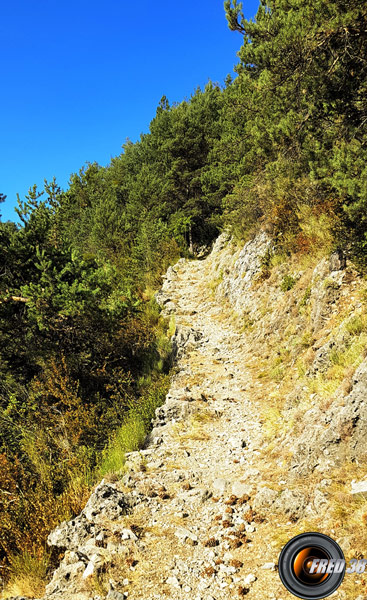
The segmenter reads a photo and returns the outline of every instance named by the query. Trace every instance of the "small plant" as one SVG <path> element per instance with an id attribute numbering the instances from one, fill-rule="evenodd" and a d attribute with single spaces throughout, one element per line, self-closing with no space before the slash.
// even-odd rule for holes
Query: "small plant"
<path id="1" fill-rule="evenodd" d="M 307 305 L 310 298 L 312 289 L 309 285 L 306 289 L 304 294 L 300 302 L 299 306 L 300 308 L 305 306 Z"/>
<path id="2" fill-rule="evenodd" d="M 250 589 L 243 586 L 239 586 L 237 590 L 238 591 L 238 595 L 241 596 L 247 595 L 249 593 Z"/>
<path id="3" fill-rule="evenodd" d="M 169 499 L 170 499 L 170 495 L 169 494 L 164 486 L 162 486 L 158 491 L 158 495 L 162 500 Z"/>
<path id="4" fill-rule="evenodd" d="M 359 335 L 367 330 L 367 321 L 365 317 L 361 315 L 355 315 L 346 323 L 345 328 L 347 332 L 354 336 L 359 336 Z"/>
<path id="5" fill-rule="evenodd" d="M 225 502 L 226 505 L 232 506 L 236 504 L 238 497 L 234 495 L 231 495 Z"/>
<path id="6" fill-rule="evenodd" d="M 5 597 L 14 596 L 22 596 L 41 597 L 44 593 L 48 570 L 50 565 L 50 557 L 47 553 L 40 557 L 34 556 L 25 550 L 23 553 L 9 556 L 10 570 L 10 579 L 4 591 Z"/>
<path id="7" fill-rule="evenodd" d="M 239 538 L 235 538 L 233 539 L 229 539 L 229 545 L 231 549 L 235 549 L 239 548 L 242 544 L 242 542 Z"/>
<path id="8" fill-rule="evenodd" d="M 209 282 L 209 287 L 213 294 L 223 280 L 223 272 L 222 268 L 219 272 L 219 274 Z"/>
<path id="9" fill-rule="evenodd" d="M 330 278 L 326 278 L 323 283 L 324 288 L 332 290 L 330 289 L 338 290 L 340 286 L 339 285 L 336 281 Z"/>
<path id="10" fill-rule="evenodd" d="M 294 286 L 296 282 L 295 278 L 289 275 L 285 275 L 281 283 L 281 290 L 284 292 L 291 290 Z"/>
<path id="11" fill-rule="evenodd" d="M 307 348 L 312 346 L 314 342 L 314 339 L 310 331 L 305 331 L 302 336 L 301 339 L 301 345 L 303 348 Z"/>
<path id="12" fill-rule="evenodd" d="M 252 328 L 254 324 L 254 320 L 250 318 L 248 312 L 245 312 L 242 317 L 242 332 L 244 332 Z"/>
<path id="13" fill-rule="evenodd" d="M 110 442 L 102 453 L 102 459 L 99 467 L 99 471 L 101 475 L 113 472 L 120 473 L 124 470 L 125 453 L 137 450 L 140 448 L 149 430 L 151 421 L 157 407 L 162 404 L 168 390 L 169 382 L 169 378 L 164 375 L 159 375 L 155 379 L 151 386 L 143 390 L 139 404 L 132 406 L 125 417 L 122 425 L 114 434 L 111 438 Z"/>
<path id="14" fill-rule="evenodd" d="M 265 253 L 261 260 L 260 272 L 259 273 L 257 279 L 260 282 L 265 280 L 269 278 L 271 274 L 271 267 L 272 255 L 273 257 L 272 251 L 268 248 Z"/>
<path id="15" fill-rule="evenodd" d="M 237 504 L 240 506 L 245 504 L 250 500 L 250 496 L 248 494 L 244 494 L 242 497 L 238 498 Z"/>

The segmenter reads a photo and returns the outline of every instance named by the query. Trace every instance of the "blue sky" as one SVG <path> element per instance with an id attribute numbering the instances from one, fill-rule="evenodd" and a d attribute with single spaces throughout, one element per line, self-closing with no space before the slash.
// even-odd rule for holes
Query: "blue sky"
<path id="1" fill-rule="evenodd" d="M 17 218 L 14 209 L 17 191 L 22 197 L 34 183 L 42 187 L 44 178 L 50 180 L 54 175 L 65 190 L 71 173 L 76 172 L 88 161 L 104 165 L 121 152 L 121 146 L 127 138 L 136 141 L 141 132 L 146 132 L 161 97 L 165 94 L 171 102 L 180 101 L 189 96 L 198 85 L 204 86 L 209 79 L 222 83 L 228 73 L 232 73 L 242 41 L 242 35 L 228 31 L 222 0 L 186 0 L 182 2 L 165 2 L 142 0 L 134 6 L 129 0 L 56 0 L 13 0 L 0 5 L 0 27 L 1 43 L 0 66 L 1 87 L 0 102 L 0 192 L 7 195 L 7 201 L 0 206 L 3 220 Z M 247 17 L 255 16 L 259 0 L 245 0 L 244 12 Z"/>

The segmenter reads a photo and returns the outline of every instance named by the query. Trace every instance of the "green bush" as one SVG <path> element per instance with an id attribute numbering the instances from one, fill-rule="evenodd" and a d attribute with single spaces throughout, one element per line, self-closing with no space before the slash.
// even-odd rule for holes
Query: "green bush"
<path id="1" fill-rule="evenodd" d="M 291 290 L 294 286 L 296 282 L 296 281 L 293 277 L 289 275 L 285 275 L 281 283 L 281 290 L 284 292 Z"/>

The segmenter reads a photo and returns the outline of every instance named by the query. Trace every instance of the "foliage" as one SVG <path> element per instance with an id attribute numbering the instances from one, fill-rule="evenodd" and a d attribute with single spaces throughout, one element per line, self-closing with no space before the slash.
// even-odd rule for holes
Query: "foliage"
<path id="1" fill-rule="evenodd" d="M 66 221 L 61 222 L 63 197 L 55 183 L 45 183 L 46 199 L 33 187 L 24 202 L 19 202 L 18 213 L 23 225 L 0 223 L 0 250 L 3 258 L 0 282 L 0 508 L 3 516 L 0 525 L 0 560 L 13 580 L 29 581 L 29 573 L 22 573 L 20 566 L 39 564 L 46 560 L 45 543 L 48 534 L 59 522 L 80 512 L 87 497 L 90 485 L 98 474 L 102 451 L 108 440 L 126 419 L 126 415 L 151 402 L 142 382 L 155 374 L 163 379 L 169 363 L 169 344 L 163 342 L 165 325 L 153 300 L 145 300 L 137 285 L 129 285 L 120 264 L 96 251 L 83 254 L 77 243 L 72 244 Z M 143 420 L 145 433 L 148 423 Z"/>
<path id="2" fill-rule="evenodd" d="M 367 7 L 357 1 L 334 0 L 330 2 L 304 0 L 262 0 L 254 22 L 243 18 L 240 3 L 225 1 L 226 14 L 230 28 L 243 34 L 244 41 L 239 54 L 240 62 L 237 66 L 238 77 L 231 85 L 224 101 L 228 106 L 225 131 L 231 131 L 237 169 L 233 191 L 226 199 L 226 211 L 235 231 L 244 231 L 260 222 L 267 222 L 282 245 L 286 233 L 294 238 L 303 233 L 295 246 L 311 238 L 311 247 L 317 243 L 312 233 L 301 227 L 300 217 L 306 209 L 318 219 L 328 218 L 327 230 L 333 230 L 335 243 L 345 245 L 359 260 L 364 261 L 366 238 L 365 211 L 365 191 L 366 83 Z"/>
<path id="3" fill-rule="evenodd" d="M 296 282 L 296 280 L 290 275 L 285 275 L 281 283 L 281 290 L 284 292 L 291 290 L 294 286 Z"/>

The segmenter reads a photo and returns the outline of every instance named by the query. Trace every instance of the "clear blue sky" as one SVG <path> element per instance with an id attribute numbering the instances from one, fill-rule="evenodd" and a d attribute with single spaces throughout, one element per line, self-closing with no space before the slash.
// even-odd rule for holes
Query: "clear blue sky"
<path id="1" fill-rule="evenodd" d="M 87 161 L 104 165 L 121 152 L 121 146 L 128 137 L 135 142 L 141 132 L 146 132 L 162 95 L 166 95 L 171 102 L 188 98 L 198 85 L 204 86 L 209 79 L 222 83 L 228 73 L 232 73 L 242 41 L 242 35 L 228 31 L 222 0 L 186 0 L 182 2 L 142 0 L 135 5 L 127 0 L 43 0 L 14 0 L 0 3 L 0 30 L 1 42 L 0 65 L 1 86 L 0 103 L 0 192 L 7 195 L 7 200 L 0 208 L 4 220 L 17 218 L 14 209 L 17 191 L 23 199 L 29 187 L 35 183 L 42 188 L 44 178 L 50 180 L 54 175 L 65 190 L 71 173 L 78 171 Z M 258 0 L 244 0 L 245 15 L 252 18 L 257 12 Z"/>

